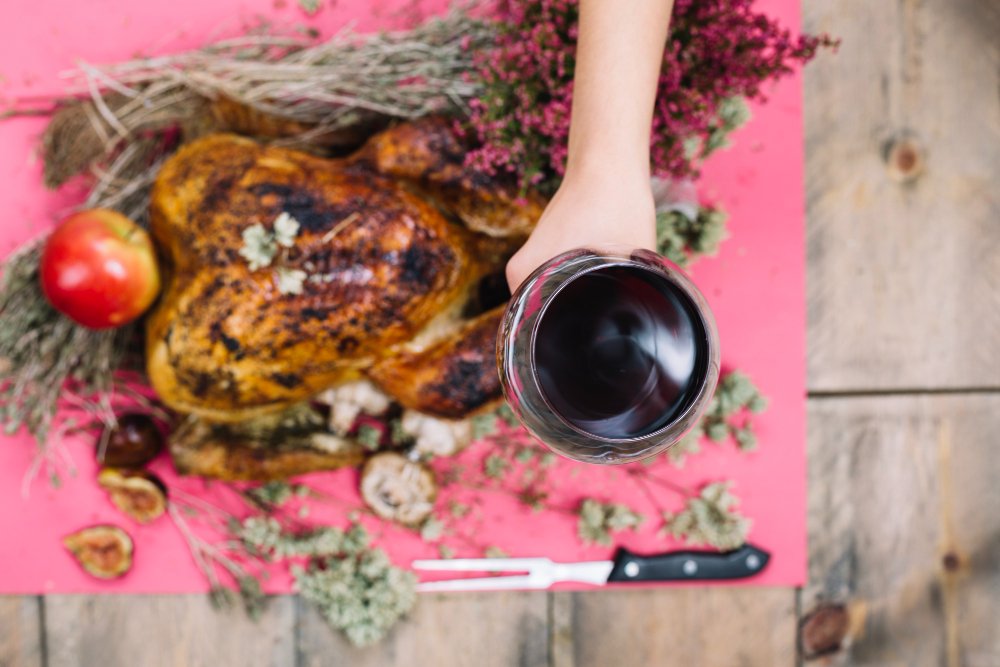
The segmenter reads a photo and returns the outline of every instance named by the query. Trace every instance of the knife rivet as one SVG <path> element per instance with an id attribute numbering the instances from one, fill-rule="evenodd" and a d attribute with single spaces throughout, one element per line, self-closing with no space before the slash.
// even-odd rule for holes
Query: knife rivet
<path id="1" fill-rule="evenodd" d="M 626 576 L 630 577 L 634 577 L 638 575 L 639 571 L 639 567 L 636 562 L 632 561 L 626 563 L 624 567 L 624 572 Z"/>
<path id="2" fill-rule="evenodd" d="M 693 560 L 686 560 L 682 566 L 682 570 L 684 574 L 689 575 L 693 575 L 697 572 L 698 568 L 697 563 Z"/>
<path id="3" fill-rule="evenodd" d="M 747 567 L 751 570 L 757 570 L 760 566 L 760 561 L 759 557 L 755 554 L 749 554 L 746 559 L 746 563 Z"/>

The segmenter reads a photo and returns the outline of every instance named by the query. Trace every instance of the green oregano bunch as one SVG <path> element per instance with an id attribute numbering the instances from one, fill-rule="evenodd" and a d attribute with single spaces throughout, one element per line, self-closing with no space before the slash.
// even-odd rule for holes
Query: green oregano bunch
<path id="1" fill-rule="evenodd" d="M 353 645 L 362 646 L 373 644 L 382 638 L 400 618 L 411 610 L 416 600 L 416 575 L 393 565 L 383 550 L 369 546 L 367 536 L 358 525 L 350 531 L 361 531 L 354 540 L 345 540 L 339 552 L 323 557 L 311 559 L 306 567 L 293 566 L 292 571 L 298 590 L 304 599 L 316 605 L 321 615 L 332 627 L 342 630 Z"/>
<path id="2" fill-rule="evenodd" d="M 730 482 L 716 482 L 705 485 L 698 495 L 687 499 L 683 510 L 675 514 L 666 513 L 663 517 L 664 525 L 662 532 L 693 545 L 707 545 L 723 550 L 735 549 L 744 544 L 752 521 L 738 512 L 735 508 L 739 501 L 729 490 Z"/>
<path id="3" fill-rule="evenodd" d="M 677 443 L 667 450 L 666 457 L 675 466 L 682 467 L 687 457 L 697 453 L 701 450 L 700 442 L 704 436 L 717 443 L 724 441 L 731 436 L 742 451 L 751 451 L 757 447 L 757 437 L 753 430 L 753 423 L 748 413 L 761 413 L 767 408 L 767 401 L 747 375 L 738 371 L 731 371 L 721 378 L 709 407 L 697 425 Z M 651 459 L 649 463 L 654 464 L 657 459 Z"/>
<path id="4" fill-rule="evenodd" d="M 704 136 L 695 135 L 687 137 L 683 143 L 685 157 L 689 159 L 705 159 L 717 150 L 728 147 L 730 143 L 729 138 L 732 132 L 748 122 L 751 117 L 751 112 L 744 98 L 737 96 L 722 99 L 717 108 L 715 117 L 708 122 Z"/>
<path id="5" fill-rule="evenodd" d="M 502 403 L 496 410 L 475 415 L 471 418 L 472 430 L 472 437 L 473 441 L 477 441 L 496 432 L 500 421 L 511 427 L 518 427 L 520 423 L 510 407 L 507 403 Z"/>
<path id="6" fill-rule="evenodd" d="M 236 535 L 250 553 L 269 561 L 298 557 L 309 558 L 305 566 L 294 565 L 290 568 L 298 590 L 304 599 L 315 604 L 323 618 L 333 627 L 343 631 L 349 640 L 357 646 L 369 645 L 381 639 L 398 620 L 412 608 L 416 600 L 416 575 L 394 566 L 382 550 L 371 546 L 369 536 L 361 525 L 355 524 L 345 531 L 334 527 L 321 527 L 299 532 L 284 529 L 277 519 L 267 516 L 250 516 L 233 526 Z"/>
<path id="7" fill-rule="evenodd" d="M 246 493 L 258 504 L 267 507 L 279 507 L 283 505 L 296 495 L 298 489 L 287 482 L 282 480 L 274 480 L 265 483 L 259 486 L 247 489 Z"/>
<path id="8" fill-rule="evenodd" d="M 636 529 L 644 523 L 645 517 L 627 506 L 619 503 L 602 503 L 596 500 L 587 498 L 582 502 L 578 511 L 578 535 L 584 543 L 599 544 L 607 546 L 612 544 L 611 533 L 629 529 Z"/>
<path id="9" fill-rule="evenodd" d="M 705 435 L 700 423 L 668 449 L 666 453 L 667 459 L 675 466 L 679 468 L 683 466 L 688 456 L 696 454 L 701 451 L 700 440 Z M 656 462 L 656 458 L 646 459 L 650 465 Z"/>
<path id="10" fill-rule="evenodd" d="M 718 443 L 731 436 L 742 450 L 750 451 L 756 448 L 757 444 L 756 434 L 752 431 L 752 422 L 745 412 L 760 413 L 766 409 L 767 401 L 747 375 L 738 371 L 732 371 L 721 378 L 712 401 L 702 420 L 701 426 L 708 438 Z"/>
<path id="11" fill-rule="evenodd" d="M 346 532 L 334 527 L 320 527 L 306 531 L 294 532 L 284 529 L 278 520 L 269 516 L 252 516 L 242 520 L 234 532 L 249 552 L 265 560 L 272 561 L 293 557 L 310 556 L 321 556 L 338 553 L 345 549 L 345 544 L 357 542 L 361 539 L 357 533 L 350 531 L 363 530 L 358 526 Z"/>
<path id="12" fill-rule="evenodd" d="M 657 251 L 671 261 L 680 266 L 686 266 L 699 256 L 717 254 L 720 244 L 727 236 L 726 226 L 727 214 L 720 209 L 709 207 L 699 207 L 694 218 L 689 217 L 684 211 L 674 209 L 658 212 L 656 216 Z"/>

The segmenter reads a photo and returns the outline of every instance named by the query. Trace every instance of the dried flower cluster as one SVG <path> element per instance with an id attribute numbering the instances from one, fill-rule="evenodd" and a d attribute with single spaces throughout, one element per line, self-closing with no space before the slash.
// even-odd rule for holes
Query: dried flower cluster
<path id="1" fill-rule="evenodd" d="M 294 486 L 283 480 L 274 480 L 249 489 L 245 492 L 251 499 L 255 503 L 266 508 L 274 508 L 282 506 L 295 496 L 300 493 L 300 489 L 305 489 L 305 487 Z"/>
<path id="2" fill-rule="evenodd" d="M 688 265 L 696 256 L 717 254 L 721 242 L 726 236 L 726 224 L 727 214 L 716 208 L 701 206 L 694 217 L 689 216 L 685 211 L 677 210 L 658 212 L 656 217 L 657 251 L 663 256 L 682 267 Z"/>
<path id="3" fill-rule="evenodd" d="M 361 525 L 355 523 L 346 530 L 327 526 L 315 527 L 306 531 L 294 531 L 283 528 L 280 522 L 271 516 L 255 515 L 234 523 L 234 533 L 251 555 L 268 561 L 304 557 L 308 559 L 304 567 L 296 564 L 291 566 L 297 589 L 304 599 L 316 605 L 321 615 L 332 627 L 342 630 L 351 642 L 359 646 L 369 645 L 382 638 L 397 621 L 412 608 L 416 600 L 416 578 L 414 574 L 393 565 L 382 550 L 371 546 L 369 536 Z M 249 611 L 257 608 L 262 600 L 259 581 L 253 577 L 238 577 L 239 593 Z"/>
<path id="4" fill-rule="evenodd" d="M 740 514 L 735 508 L 739 500 L 729 492 L 729 482 L 717 482 L 706 485 L 697 496 L 687 499 L 683 510 L 675 514 L 664 514 L 664 532 L 693 545 L 707 545 L 723 550 L 729 550 L 737 548 L 744 544 L 751 524 L 751 520 Z"/>
<path id="5" fill-rule="evenodd" d="M 368 536 L 360 526 L 354 526 L 345 533 L 338 549 L 325 556 L 312 559 L 306 567 L 293 566 L 292 570 L 298 591 L 304 599 L 315 604 L 323 617 L 332 627 L 341 629 L 352 643 L 358 646 L 370 645 L 383 637 L 399 619 L 411 609 L 416 601 L 416 578 L 414 574 L 392 565 L 383 550 L 369 546 Z"/>
<path id="6" fill-rule="evenodd" d="M 746 374 L 738 371 L 732 371 L 722 376 L 707 410 L 696 427 L 674 446 L 667 450 L 667 458 L 678 467 L 682 466 L 687 456 L 700 451 L 700 441 L 705 437 L 716 443 L 722 442 L 731 436 L 742 451 L 751 451 L 757 447 L 757 438 L 750 415 L 763 412 L 767 406 L 767 400 Z"/>
<path id="7" fill-rule="evenodd" d="M 636 529 L 644 523 L 645 517 L 623 504 L 617 503 L 602 503 L 593 499 L 586 499 L 581 503 L 578 513 L 578 535 L 584 543 L 595 543 L 607 546 L 612 544 L 611 533 L 629 529 Z"/>
<path id="8" fill-rule="evenodd" d="M 742 450 L 749 451 L 756 447 L 757 439 L 747 412 L 756 414 L 765 411 L 768 402 L 746 374 L 735 371 L 723 376 L 702 421 L 702 427 L 708 438 L 715 442 L 721 442 L 731 435 Z"/>
<path id="9" fill-rule="evenodd" d="M 338 553 L 347 544 L 353 544 L 360 539 L 360 535 L 350 531 L 346 532 L 336 528 L 323 526 L 306 531 L 290 532 L 283 528 L 278 520 L 270 516 L 254 515 L 241 521 L 236 533 L 249 552 L 267 560 L 279 560 L 292 557 L 307 556 L 319 556 Z"/>
<path id="10" fill-rule="evenodd" d="M 272 229 L 267 229 L 261 222 L 249 226 L 243 230 L 242 235 L 243 244 L 238 252 L 247 262 L 250 270 L 254 271 L 271 265 L 280 247 L 289 248 L 294 245 L 294 241 L 301 224 L 286 212 L 282 212 L 273 222 Z"/>
<path id="11" fill-rule="evenodd" d="M 809 61 L 820 46 L 833 44 L 829 37 L 793 36 L 789 31 L 753 8 L 751 0 L 676 0 L 660 76 L 651 139 L 651 160 L 653 173 L 683 176 L 697 172 L 697 162 L 725 144 L 727 135 L 748 118 L 744 99 L 762 99 L 762 83 L 788 75 L 795 64 Z M 485 93 L 472 102 L 471 129 L 483 146 L 469 156 L 469 162 L 489 172 L 506 171 L 518 174 L 523 189 L 533 186 L 547 193 L 553 192 L 564 173 L 575 64 L 578 10 L 576 0 L 504 0 L 499 4 L 496 20 L 496 47 L 480 52 L 475 59 L 476 75 L 484 81 Z"/>
<path id="12" fill-rule="evenodd" d="M 292 248 L 301 224 L 285 211 L 278 215 L 270 230 L 259 222 L 243 229 L 242 236 L 243 243 L 238 253 L 247 261 L 250 271 L 255 271 L 272 265 L 281 250 Z M 302 294 L 304 283 L 308 276 L 305 271 L 278 265 L 275 269 L 275 282 L 278 292 L 285 295 L 294 294 Z"/>

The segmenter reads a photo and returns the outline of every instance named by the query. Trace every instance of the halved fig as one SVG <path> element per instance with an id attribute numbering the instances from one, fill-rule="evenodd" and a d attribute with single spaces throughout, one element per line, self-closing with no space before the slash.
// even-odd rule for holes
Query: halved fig
<path id="1" fill-rule="evenodd" d="M 106 443 L 103 452 L 103 458 L 98 452 L 99 462 L 103 465 L 118 467 L 141 467 L 153 459 L 164 447 L 163 437 L 154 420 L 149 415 L 138 413 L 128 413 L 117 418 L 117 425 L 105 433 Z"/>
<path id="2" fill-rule="evenodd" d="M 430 515 L 437 492 L 437 486 L 432 472 L 424 465 L 395 452 L 384 452 L 371 457 L 362 469 L 361 484 L 361 495 L 370 508 L 383 518 L 411 526 L 418 525 Z"/>
<path id="3" fill-rule="evenodd" d="M 125 531 L 115 525 L 95 525 L 63 537 L 63 544 L 75 558 L 84 571 L 98 579 L 113 579 L 123 576 L 131 569 L 134 549 L 133 541 Z"/>
<path id="4" fill-rule="evenodd" d="M 158 477 L 145 471 L 135 471 L 112 468 L 104 468 L 98 475 L 98 484 L 108 493 L 111 500 L 121 512 L 141 523 L 148 523 L 160 517 L 166 511 L 166 487 Z"/>

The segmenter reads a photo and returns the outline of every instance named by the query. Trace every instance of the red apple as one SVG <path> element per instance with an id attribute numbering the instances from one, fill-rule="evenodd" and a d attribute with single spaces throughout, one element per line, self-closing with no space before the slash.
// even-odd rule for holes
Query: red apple
<path id="1" fill-rule="evenodd" d="M 43 291 L 52 306 L 80 324 L 95 329 L 117 327 L 137 318 L 152 304 L 160 288 L 160 279 L 153 245 L 147 232 L 122 214 L 106 209 L 92 209 L 73 214 L 60 223 L 47 240 L 40 262 L 40 278 Z"/>

